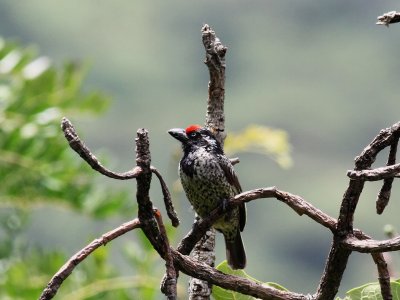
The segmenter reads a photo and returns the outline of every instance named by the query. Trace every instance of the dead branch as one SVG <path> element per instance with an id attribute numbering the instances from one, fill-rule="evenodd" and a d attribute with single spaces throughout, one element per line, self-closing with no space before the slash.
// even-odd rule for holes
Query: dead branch
<path id="1" fill-rule="evenodd" d="M 400 171 L 400 164 L 395 164 L 393 165 L 387 166 L 369 170 L 364 170 L 356 171 L 350 170 L 347 172 L 347 176 L 352 179 L 359 179 L 365 181 L 379 181 L 381 180 L 393 178 L 398 176 Z"/>
<path id="2" fill-rule="evenodd" d="M 71 122 L 65 117 L 62 120 L 61 126 L 65 136 L 71 148 L 80 155 L 82 159 L 88 163 L 93 169 L 106 176 L 112 178 L 121 180 L 125 180 L 135 178 L 141 173 L 140 167 L 136 167 L 129 171 L 123 173 L 119 173 L 113 172 L 104 167 L 92 153 L 88 147 L 83 143 L 77 134 L 75 129 Z"/>
<path id="3" fill-rule="evenodd" d="M 361 240 L 357 238 L 353 237 L 348 237 L 342 241 L 342 245 L 348 249 L 359 252 L 364 253 L 378 253 L 383 252 L 396 251 L 400 250 L 400 235 L 391 239 L 385 240 L 374 240 L 370 239 L 366 240 Z"/>
<path id="4" fill-rule="evenodd" d="M 377 214 L 382 214 L 389 201 L 391 193 L 392 184 L 394 179 L 393 177 L 389 178 L 384 179 L 384 182 L 381 189 L 378 194 L 376 202 L 376 208 Z M 395 139 L 391 145 L 390 147 L 389 158 L 388 156 L 387 166 L 392 166 L 395 164 L 398 144 L 398 139 Z"/>
<path id="5" fill-rule="evenodd" d="M 174 262 L 178 266 L 180 270 L 193 277 L 199 278 L 203 280 L 227 289 L 236 291 L 244 294 L 253 296 L 261 299 L 274 300 L 280 299 L 281 300 L 309 300 L 311 296 L 282 291 L 247 279 L 232 275 L 225 274 L 203 263 L 197 262 L 182 254 L 175 250 L 172 250 L 172 254 L 174 258 Z"/>
<path id="6" fill-rule="evenodd" d="M 226 136 L 225 129 L 224 101 L 225 97 L 225 56 L 227 49 L 220 41 L 211 27 L 207 23 L 201 28 L 203 44 L 206 51 L 206 56 L 205 63 L 208 67 L 210 79 L 208 86 L 208 98 L 207 102 L 206 125 L 215 135 L 217 140 L 223 145 Z"/>
<path id="7" fill-rule="evenodd" d="M 139 219 L 134 219 L 134 220 L 127 222 L 116 228 L 102 235 L 103 236 L 94 240 L 88 245 L 79 251 L 68 260 L 51 279 L 47 286 L 43 291 L 39 299 L 40 300 L 48 300 L 53 298 L 64 281 L 81 262 L 85 259 L 94 251 L 101 246 L 105 246 L 109 242 L 114 239 L 130 231 L 140 227 Z"/>
<path id="8" fill-rule="evenodd" d="M 342 240 L 353 236 L 354 232 L 353 223 L 355 211 L 366 180 L 359 178 L 349 180 L 349 185 L 343 197 L 337 225 L 337 230 L 334 234 L 332 246 L 328 257 L 324 272 L 319 285 L 316 296 L 317 300 L 333 299 L 331 295 L 336 295 L 341 282 L 342 276 L 347 264 L 348 259 L 352 251 L 345 247 L 341 247 Z M 373 140 L 362 152 L 355 160 L 355 167 L 354 171 L 362 171 L 369 170 L 379 152 L 397 142 L 399 138 L 400 121 L 390 127 L 380 131 L 378 135 Z M 390 284 L 381 282 L 381 289 L 382 295 L 385 295 L 386 299 L 391 299 Z"/>
<path id="9" fill-rule="evenodd" d="M 162 176 L 155 167 L 151 166 L 150 169 L 157 177 L 159 179 L 163 195 L 165 207 L 166 207 L 167 214 L 170 219 L 172 224 L 174 227 L 178 227 L 180 222 L 176 212 L 172 203 L 171 196 L 166 184 Z"/>

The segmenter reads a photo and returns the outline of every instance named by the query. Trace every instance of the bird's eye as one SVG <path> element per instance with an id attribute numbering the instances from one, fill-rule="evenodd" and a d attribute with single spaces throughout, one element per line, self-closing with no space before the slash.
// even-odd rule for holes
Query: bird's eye
<path id="1" fill-rule="evenodd" d="M 199 137 L 200 137 L 200 133 L 195 131 L 194 131 L 190 133 L 189 136 L 190 138 L 195 139 Z"/>

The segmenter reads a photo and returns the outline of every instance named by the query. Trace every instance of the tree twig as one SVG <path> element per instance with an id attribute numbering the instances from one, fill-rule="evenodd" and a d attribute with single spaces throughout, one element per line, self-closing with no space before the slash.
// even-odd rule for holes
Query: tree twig
<path id="1" fill-rule="evenodd" d="M 180 222 L 172 202 L 170 193 L 168 188 L 163 178 L 156 168 L 152 166 L 150 168 L 152 172 L 156 175 L 159 180 L 161 187 L 163 195 L 164 203 L 166 208 L 167 214 L 170 219 L 172 224 L 174 227 L 178 227 Z"/>

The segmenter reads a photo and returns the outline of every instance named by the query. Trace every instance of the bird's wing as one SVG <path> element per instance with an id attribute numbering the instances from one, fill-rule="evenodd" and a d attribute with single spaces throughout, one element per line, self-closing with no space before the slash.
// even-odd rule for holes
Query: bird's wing
<path id="1" fill-rule="evenodd" d="M 229 159 L 225 157 L 221 158 L 220 162 L 221 161 L 220 165 L 229 183 L 234 187 L 235 191 L 235 195 L 241 193 L 242 191 L 238 178 L 235 172 L 232 164 Z M 246 223 L 246 208 L 245 203 L 239 205 L 239 219 L 240 231 L 243 231 L 244 228 Z"/>
<path id="2" fill-rule="evenodd" d="M 219 162 L 220 160 L 220 166 L 222 169 L 228 182 L 233 186 L 235 191 L 235 195 L 241 193 L 242 191 L 238 178 L 231 163 L 229 159 L 224 156 L 221 156 Z"/>

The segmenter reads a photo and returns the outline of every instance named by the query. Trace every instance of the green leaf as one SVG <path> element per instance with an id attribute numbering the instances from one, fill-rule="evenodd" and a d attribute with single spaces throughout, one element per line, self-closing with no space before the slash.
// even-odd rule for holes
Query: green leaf
<path id="1" fill-rule="evenodd" d="M 342 300 L 381 300 L 383 299 L 381 294 L 379 282 L 373 283 L 368 283 L 359 287 L 350 290 L 346 293 L 346 297 Z M 393 300 L 400 300 L 400 283 L 397 279 L 397 281 L 392 281 L 390 282 L 393 298 Z M 340 297 L 336 299 L 341 300 Z"/>
<path id="2" fill-rule="evenodd" d="M 261 283 L 280 290 L 287 291 L 287 289 L 276 283 L 271 282 L 263 283 L 247 274 L 244 270 L 235 270 L 231 269 L 226 260 L 225 260 L 216 267 L 216 269 L 224 273 L 237 276 L 251 280 L 258 283 Z M 213 286 L 212 295 L 215 300 L 251 300 L 256 298 L 236 292 L 224 289 L 218 286 Z"/>

